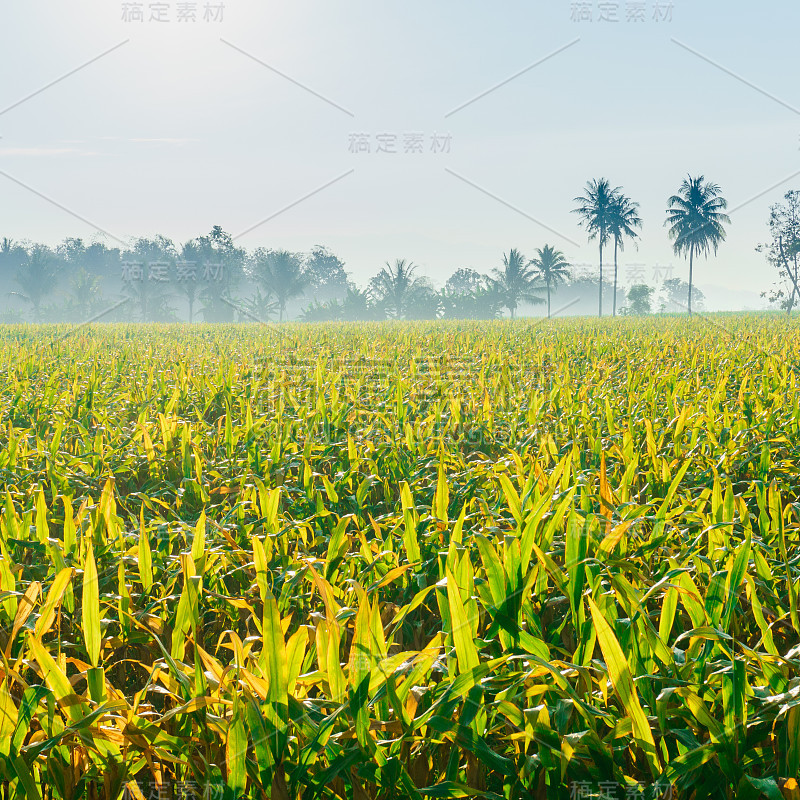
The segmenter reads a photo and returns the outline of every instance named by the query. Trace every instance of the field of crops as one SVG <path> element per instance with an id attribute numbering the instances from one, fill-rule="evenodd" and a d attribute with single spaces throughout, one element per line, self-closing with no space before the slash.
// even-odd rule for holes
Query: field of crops
<path id="1" fill-rule="evenodd" d="M 797 389 L 800 329 L 785 317 L 752 315 L 696 319 L 293 326 L 98 327 L 78 329 L 0 327 L 2 423 L 0 427 L 0 794 L 8 798 L 304 798 L 797 798 L 800 769 L 800 400 Z"/>

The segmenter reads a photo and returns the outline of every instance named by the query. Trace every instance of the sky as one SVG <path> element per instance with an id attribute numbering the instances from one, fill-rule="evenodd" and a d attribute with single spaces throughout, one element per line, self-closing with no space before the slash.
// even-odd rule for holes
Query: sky
<path id="1" fill-rule="evenodd" d="M 689 277 L 687 263 L 673 255 L 664 222 L 667 201 L 687 174 L 701 174 L 720 185 L 730 204 L 732 224 L 718 255 L 696 265 L 695 279 L 713 308 L 758 308 L 775 275 L 755 246 L 766 239 L 769 208 L 791 188 L 800 189 L 800 90 L 793 65 L 800 11 L 796 1 L 748 3 L 731 0 L 562 1 L 506 0 L 223 0 L 122 2 L 115 0 L 4 0 L 0 23 L 0 235 L 55 244 L 70 235 L 114 245 L 135 236 L 163 234 L 180 243 L 222 224 L 241 246 L 307 250 L 325 244 L 344 260 L 355 281 L 364 285 L 387 261 L 408 258 L 440 285 L 461 266 L 488 273 L 512 246 L 531 256 L 546 243 L 556 246 L 580 269 L 596 269 L 597 255 L 571 210 L 588 180 L 605 176 L 640 204 L 644 224 L 638 248 L 629 243 L 620 259 L 622 283 Z"/>

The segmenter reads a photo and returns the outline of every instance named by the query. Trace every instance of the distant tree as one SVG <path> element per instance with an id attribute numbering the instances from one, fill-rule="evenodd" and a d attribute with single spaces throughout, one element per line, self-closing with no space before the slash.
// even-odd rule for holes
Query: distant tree
<path id="1" fill-rule="evenodd" d="M 405 318 L 409 320 L 433 320 L 438 318 L 440 311 L 439 295 L 433 288 L 429 281 L 424 278 L 420 278 L 413 293 L 405 314 Z"/>
<path id="2" fill-rule="evenodd" d="M 203 302 L 202 314 L 205 321 L 215 321 L 224 322 L 233 320 L 232 296 L 244 273 L 246 258 L 246 251 L 235 246 L 232 235 L 216 224 L 208 235 L 199 237 L 195 240 L 200 260 L 197 265 L 197 270 L 202 282 L 200 298 Z"/>
<path id="3" fill-rule="evenodd" d="M 453 294 L 467 294 L 486 287 L 488 282 L 488 276 L 468 268 L 459 268 L 449 277 L 445 284 L 445 290 Z"/>
<path id="4" fill-rule="evenodd" d="M 81 238 L 68 237 L 56 249 L 56 253 L 60 256 L 68 268 L 76 270 L 81 268 L 86 254 L 86 246 Z"/>
<path id="5" fill-rule="evenodd" d="M 769 293 L 761 293 L 774 303 L 778 303 L 790 315 L 800 296 L 800 191 L 793 190 L 786 193 L 784 197 L 785 203 L 773 205 L 770 210 L 769 225 L 771 237 L 771 242 L 759 246 L 757 250 L 765 254 L 768 261 L 778 272 L 778 285 Z"/>
<path id="6" fill-rule="evenodd" d="M 101 311 L 102 295 L 100 286 L 101 278 L 88 272 L 84 267 L 80 267 L 70 281 L 70 292 L 66 300 L 65 309 L 67 317 L 74 322 L 84 322 Z"/>
<path id="7" fill-rule="evenodd" d="M 207 269 L 208 259 L 216 258 L 210 240 L 198 239 L 190 240 L 182 245 L 179 260 L 176 266 L 175 284 L 179 294 L 186 299 L 188 306 L 188 320 L 190 324 L 194 322 L 194 311 L 196 303 L 201 297 L 203 284 L 199 281 L 203 271 Z"/>
<path id="8" fill-rule="evenodd" d="M 387 262 L 385 267 L 370 281 L 369 290 L 372 299 L 382 307 L 385 314 L 393 318 L 402 319 L 406 317 L 415 298 L 428 289 L 425 282 L 414 274 L 417 268 L 413 263 L 400 258 L 393 264 Z"/>
<path id="9" fill-rule="evenodd" d="M 533 304 L 544 304 L 544 300 L 538 296 L 534 281 L 535 273 L 534 269 L 519 250 L 512 248 L 508 254 L 503 254 L 503 268 L 493 270 L 493 285 L 503 298 L 503 305 L 508 308 L 512 319 L 515 317 L 516 311 L 520 302 L 527 302 Z"/>
<path id="10" fill-rule="evenodd" d="M 341 300 L 347 295 L 348 285 L 348 276 L 343 262 L 329 250 L 320 245 L 312 249 L 305 262 L 305 272 L 307 283 L 307 293 L 311 294 L 315 300 L 321 303 L 325 301 L 334 299 Z"/>
<path id="11" fill-rule="evenodd" d="M 640 316 L 652 313 L 651 299 L 655 290 L 651 287 L 645 284 L 635 284 L 627 291 L 628 307 L 628 313 Z"/>
<path id="12" fill-rule="evenodd" d="M 687 307 L 687 297 L 690 296 L 693 306 L 698 310 L 702 310 L 705 297 L 701 290 L 696 287 L 689 287 L 688 283 L 678 278 L 671 278 L 663 282 L 662 287 L 662 291 L 663 307 L 665 311 L 672 312 L 684 311 Z"/>
<path id="13" fill-rule="evenodd" d="M 173 295 L 171 290 L 177 251 L 173 241 L 161 235 L 152 238 L 142 237 L 134 240 L 131 248 L 122 254 L 122 277 L 124 292 L 132 301 L 136 317 L 142 321 L 164 322 L 175 320 L 175 314 L 169 302 Z"/>
<path id="14" fill-rule="evenodd" d="M 334 299 L 323 302 L 314 300 L 311 304 L 301 311 L 300 318 L 302 322 L 309 323 L 314 323 L 336 321 L 342 320 L 343 314 L 342 304 L 338 300 Z"/>
<path id="15" fill-rule="evenodd" d="M 547 295 L 547 318 L 551 318 L 551 294 L 558 286 L 563 284 L 570 278 L 570 265 L 562 252 L 549 245 L 545 246 L 537 251 L 537 255 L 532 259 L 531 264 L 536 271 L 535 279 L 546 287 Z"/>
<path id="16" fill-rule="evenodd" d="M 442 318 L 449 319 L 464 319 L 485 320 L 496 319 L 501 315 L 504 299 L 502 294 L 493 286 L 480 286 L 469 292 L 455 292 L 446 288 L 439 293 L 438 304 Z"/>
<path id="17" fill-rule="evenodd" d="M 152 238 L 141 237 L 134 240 L 131 249 L 125 253 L 126 257 L 132 255 L 137 257 L 146 265 L 160 261 L 173 262 L 177 256 L 177 252 L 174 241 L 160 234 L 158 234 Z"/>
<path id="18" fill-rule="evenodd" d="M 609 181 L 604 178 L 587 183 L 584 194 L 574 199 L 578 206 L 572 211 L 581 217 L 580 225 L 587 231 L 589 241 L 599 240 L 600 269 L 599 284 L 598 315 L 602 318 L 603 298 L 603 254 L 604 248 L 612 234 L 612 222 L 616 200 L 620 188 L 612 188 Z"/>
<path id="19" fill-rule="evenodd" d="M 613 308 L 612 316 L 616 316 L 617 304 L 618 269 L 618 251 L 624 250 L 625 239 L 629 238 L 635 241 L 638 237 L 637 229 L 642 227 L 642 221 L 638 213 L 639 205 L 620 192 L 615 193 L 611 206 L 610 233 L 614 241 L 614 275 Z"/>
<path id="20" fill-rule="evenodd" d="M 7 237 L 3 237 L 0 241 L 0 279 L 7 281 L 13 280 L 21 267 L 28 257 L 28 253 L 25 247 L 21 244 Z"/>
<path id="21" fill-rule="evenodd" d="M 449 277 L 442 291 L 438 293 L 438 314 L 444 319 L 495 319 L 500 316 L 503 305 L 503 298 L 494 281 L 487 275 L 468 268 L 460 268 Z"/>
<path id="22" fill-rule="evenodd" d="M 202 301 L 201 315 L 206 322 L 231 322 L 234 317 L 232 302 L 233 294 L 244 273 L 246 250 L 235 246 L 232 236 L 217 224 L 207 235 L 199 236 L 184 243 L 175 257 L 174 284 L 178 294 L 185 298 L 188 304 L 189 322 L 193 322 L 197 302 Z"/>
<path id="23" fill-rule="evenodd" d="M 65 239 L 57 248 L 56 252 L 62 260 L 71 279 L 75 278 L 80 271 L 84 270 L 91 276 L 98 278 L 102 284 L 107 283 L 118 284 L 121 277 L 120 263 L 121 259 L 120 249 L 110 249 L 101 241 L 95 241 L 87 245 L 83 239 L 70 237 Z"/>
<path id="24" fill-rule="evenodd" d="M 279 313 L 279 321 L 282 322 L 285 314 L 287 303 L 291 300 L 302 295 L 307 285 L 307 278 L 304 271 L 302 258 L 297 254 L 284 250 L 271 250 L 260 248 L 253 255 L 251 261 L 253 277 L 264 290 L 266 295 L 274 299 L 277 305 Z"/>
<path id="25" fill-rule="evenodd" d="M 341 303 L 341 319 L 347 321 L 376 321 L 384 318 L 383 310 L 374 301 L 368 289 L 362 290 L 350 282 L 348 286 L 347 295 Z"/>
<path id="26" fill-rule="evenodd" d="M 34 321 L 41 322 L 41 308 L 43 300 L 54 291 L 58 279 L 60 263 L 58 257 L 50 249 L 43 245 L 35 245 L 30 248 L 18 269 L 15 278 L 16 283 L 22 291 L 10 293 L 29 303 L 32 308 Z"/>
<path id="27" fill-rule="evenodd" d="M 241 307 L 249 314 L 240 314 L 241 321 L 250 321 L 259 320 L 263 322 L 272 321 L 279 313 L 278 301 L 270 294 L 262 292 L 262 287 L 258 286 L 256 292 L 256 294 L 246 299 Z"/>
<path id="28" fill-rule="evenodd" d="M 145 279 L 126 281 L 124 285 L 124 292 L 132 303 L 134 311 L 133 317 L 143 322 L 173 322 L 178 319 L 175 311 L 170 302 L 174 295 L 164 288 L 170 284 L 154 284 Z M 124 305 L 123 312 L 128 308 Z"/>
<path id="29" fill-rule="evenodd" d="M 597 314 L 598 276 L 598 269 L 586 269 L 582 264 L 572 264 L 569 280 L 558 288 L 558 305 L 564 309 L 563 314 L 570 316 L 589 316 Z M 610 296 L 613 286 L 607 276 L 604 280 L 603 296 Z M 610 270 L 604 271 L 610 275 Z"/>
<path id="30" fill-rule="evenodd" d="M 724 212 L 728 205 L 718 185 L 706 181 L 704 176 L 693 177 L 689 176 L 683 182 L 678 193 L 669 198 L 665 225 L 669 227 L 669 235 L 676 255 L 689 255 L 689 277 L 687 297 L 688 313 L 692 314 L 693 264 L 695 255 L 708 255 L 711 250 L 716 254 L 720 243 L 726 239 L 725 225 L 730 223 L 730 219 Z"/>
<path id="31" fill-rule="evenodd" d="M 121 253 L 119 248 L 109 248 L 101 241 L 95 241 L 86 246 L 82 256 L 80 266 L 84 267 L 89 273 L 100 277 L 103 282 L 109 279 L 115 281 L 119 280 Z"/>

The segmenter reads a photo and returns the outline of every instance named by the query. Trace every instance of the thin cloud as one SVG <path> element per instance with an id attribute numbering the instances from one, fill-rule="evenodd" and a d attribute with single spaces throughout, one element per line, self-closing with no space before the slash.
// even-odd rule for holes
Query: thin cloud
<path id="1" fill-rule="evenodd" d="M 47 157 L 71 154 L 77 154 L 86 155 L 90 153 L 73 148 L 31 147 L 27 148 L 0 147 L 0 156 L 27 157 Z"/>
<path id="2" fill-rule="evenodd" d="M 128 137 L 106 136 L 96 137 L 98 141 L 137 143 L 165 144 L 174 145 L 183 145 L 189 143 L 197 142 L 201 140 L 195 138 L 175 137 Z"/>
<path id="3" fill-rule="evenodd" d="M 126 140 L 128 141 L 138 143 L 146 143 L 165 144 L 182 145 L 188 143 L 199 141 L 199 140 L 191 138 L 178 138 L 156 137 L 149 138 L 143 137 L 138 138 L 133 138 Z"/>

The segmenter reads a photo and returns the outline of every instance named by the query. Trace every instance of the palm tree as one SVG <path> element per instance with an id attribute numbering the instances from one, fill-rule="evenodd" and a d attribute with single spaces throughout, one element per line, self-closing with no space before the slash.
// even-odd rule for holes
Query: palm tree
<path id="1" fill-rule="evenodd" d="M 626 236 L 634 240 L 638 238 L 637 228 L 642 228 L 642 220 L 638 214 L 639 204 L 633 201 L 622 193 L 617 193 L 614 198 L 611 211 L 610 232 L 614 239 L 614 283 L 613 306 L 613 316 L 616 316 L 618 272 L 618 250 L 624 250 L 624 240 Z"/>
<path id="2" fill-rule="evenodd" d="M 257 287 L 255 295 L 248 299 L 243 304 L 243 310 L 249 313 L 245 314 L 240 312 L 240 317 L 258 320 L 263 322 L 270 321 L 274 318 L 276 312 L 280 311 L 278 302 L 268 293 L 266 295 L 262 294 L 261 287 Z"/>
<path id="3" fill-rule="evenodd" d="M 572 211 L 582 217 L 580 225 L 587 230 L 589 241 L 599 239 L 600 270 L 599 293 L 599 316 L 602 317 L 603 283 L 603 249 L 608 242 L 611 231 L 611 222 L 614 203 L 620 188 L 612 189 L 609 181 L 605 178 L 600 178 L 587 183 L 584 194 L 574 199 L 579 205 Z"/>
<path id="4" fill-rule="evenodd" d="M 707 258 L 711 249 L 716 254 L 720 243 L 726 239 L 725 225 L 730 223 L 730 218 L 723 212 L 727 207 L 727 203 L 718 185 L 706 181 L 703 175 L 696 177 L 688 176 L 683 182 L 677 195 L 670 196 L 665 225 L 669 226 L 669 236 L 674 242 L 673 248 L 676 255 L 689 254 L 688 313 L 692 314 L 692 289 L 694 256 L 702 254 Z"/>
<path id="5" fill-rule="evenodd" d="M 101 278 L 91 274 L 84 267 L 80 267 L 70 282 L 71 294 L 67 301 L 67 306 L 77 322 L 82 322 L 88 319 L 96 309 L 101 296 L 100 284 Z"/>
<path id="6" fill-rule="evenodd" d="M 534 284 L 535 273 L 531 265 L 519 250 L 512 248 L 509 253 L 503 255 L 503 269 L 494 269 L 492 283 L 502 298 L 502 305 L 509 309 L 511 318 L 514 319 L 519 302 L 528 302 L 534 304 L 544 303 L 543 299 L 537 296 L 537 290 Z"/>
<path id="7" fill-rule="evenodd" d="M 425 281 L 415 275 L 416 265 L 403 259 L 398 259 L 393 266 L 388 261 L 385 266 L 370 282 L 370 292 L 374 299 L 382 303 L 388 314 L 398 319 L 402 318 L 408 313 L 409 307 L 415 296 L 421 291 L 426 288 Z"/>
<path id="8" fill-rule="evenodd" d="M 308 283 L 300 256 L 285 250 L 266 250 L 261 248 L 255 252 L 253 257 L 254 269 L 254 275 L 265 291 L 266 296 L 274 298 L 279 312 L 279 323 L 283 320 L 288 301 L 302 295 Z"/>
<path id="9" fill-rule="evenodd" d="M 551 293 L 557 286 L 567 281 L 570 276 L 569 268 L 570 266 L 562 252 L 549 245 L 546 245 L 542 248 L 537 250 L 537 256 L 531 261 L 531 265 L 538 271 L 536 278 L 545 285 L 547 292 L 547 318 L 551 318 Z"/>
<path id="10" fill-rule="evenodd" d="M 375 305 L 371 293 L 368 289 L 359 289 L 355 284 L 349 284 L 347 290 L 347 295 L 341 303 L 342 319 L 348 321 L 376 321 L 383 318 L 382 310 Z"/>

